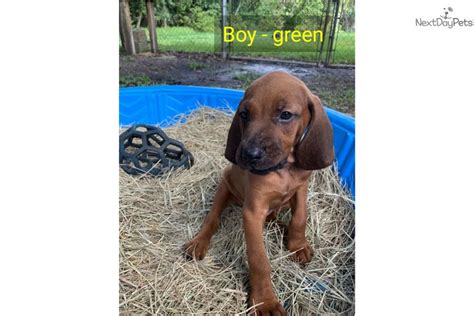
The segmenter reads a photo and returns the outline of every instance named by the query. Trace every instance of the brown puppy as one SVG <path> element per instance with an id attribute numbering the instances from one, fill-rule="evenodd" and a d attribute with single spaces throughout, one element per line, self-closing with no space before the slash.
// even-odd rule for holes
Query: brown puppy
<path id="1" fill-rule="evenodd" d="M 249 305 L 261 304 L 256 307 L 257 313 L 267 315 L 284 315 L 285 312 L 273 291 L 270 274 L 271 270 L 265 250 L 263 231 L 265 220 L 273 219 L 278 210 L 289 204 L 292 210 L 292 218 L 288 226 L 287 245 L 289 250 L 295 253 L 293 258 L 303 264 L 311 260 L 313 252 L 305 237 L 307 185 L 311 170 L 320 169 L 331 165 L 334 157 L 331 125 L 319 99 L 311 93 L 302 81 L 284 72 L 273 72 L 258 79 L 247 89 L 235 115 L 229 131 L 225 156 L 232 164 L 224 170 L 223 181 L 219 184 L 213 205 L 198 234 L 184 246 L 187 254 L 201 260 L 206 254 L 211 238 L 218 228 L 222 211 L 232 200 L 243 206 L 243 220 L 248 256 L 250 283 Z"/>

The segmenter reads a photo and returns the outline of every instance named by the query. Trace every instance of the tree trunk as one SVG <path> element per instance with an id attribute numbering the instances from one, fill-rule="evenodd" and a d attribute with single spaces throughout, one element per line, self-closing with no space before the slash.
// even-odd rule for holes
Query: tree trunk
<path id="1" fill-rule="evenodd" d="M 125 42 L 122 28 L 119 22 L 119 32 L 121 45 L 123 50 L 125 50 Z"/>
<path id="2" fill-rule="evenodd" d="M 136 54 L 133 37 L 132 26 L 130 14 L 129 1 L 127 0 L 120 0 L 119 5 L 119 12 L 120 26 L 122 37 L 123 42 L 122 43 L 124 48 L 127 53 L 132 55 Z"/>
<path id="3" fill-rule="evenodd" d="M 142 15 L 143 15 L 141 11 L 140 13 L 137 20 L 136 27 L 136 28 L 140 28 L 140 26 L 142 19 Z"/>
<path id="4" fill-rule="evenodd" d="M 150 38 L 151 50 L 153 53 L 157 53 L 158 51 L 157 37 L 156 30 L 156 24 L 153 0 L 147 0 L 146 2 L 147 22 Z"/>

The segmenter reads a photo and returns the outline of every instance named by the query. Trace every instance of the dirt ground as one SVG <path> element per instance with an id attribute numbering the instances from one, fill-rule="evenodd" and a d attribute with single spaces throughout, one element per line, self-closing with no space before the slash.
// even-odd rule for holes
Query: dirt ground
<path id="1" fill-rule="evenodd" d="M 341 112 L 354 116 L 355 110 L 355 70 L 344 68 L 321 68 L 309 65 L 296 65 L 285 63 L 256 62 L 233 60 L 224 60 L 212 55 L 196 54 L 174 53 L 172 54 L 144 54 L 133 56 L 120 56 L 120 86 L 127 86 L 169 84 L 190 85 L 244 89 L 254 80 L 262 75 L 275 70 L 284 70 L 300 78 L 315 94 L 319 96 L 326 105 Z"/>

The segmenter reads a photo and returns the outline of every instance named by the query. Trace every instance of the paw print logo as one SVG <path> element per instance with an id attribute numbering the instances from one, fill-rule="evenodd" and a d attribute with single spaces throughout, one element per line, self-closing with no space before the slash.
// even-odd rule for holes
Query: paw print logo
<path id="1" fill-rule="evenodd" d="M 446 7 L 448 8 L 443 8 L 444 12 L 444 16 L 442 16 L 440 17 L 446 19 L 444 20 L 448 19 L 450 19 L 452 18 L 447 15 L 451 12 L 453 12 L 453 8 L 451 7 Z"/>

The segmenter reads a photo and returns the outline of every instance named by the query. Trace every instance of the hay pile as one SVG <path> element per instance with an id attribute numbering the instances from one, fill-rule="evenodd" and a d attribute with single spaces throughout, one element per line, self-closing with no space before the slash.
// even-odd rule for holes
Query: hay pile
<path id="1" fill-rule="evenodd" d="M 123 315 L 140 314 L 244 314 L 248 312 L 246 302 L 248 288 L 247 265 L 240 207 L 234 206 L 227 208 L 223 215 L 221 226 L 213 238 L 206 258 L 201 261 L 187 261 L 180 247 L 197 233 L 206 214 L 209 210 L 223 169 L 228 163 L 223 156 L 227 132 L 232 118 L 230 114 L 203 107 L 187 117 L 187 122 L 165 129 L 168 135 L 183 142 L 194 155 L 196 163 L 190 170 L 177 170 L 160 179 L 146 176 L 131 176 L 120 170 L 120 310 Z M 267 251 L 271 262 L 274 290 L 290 316 L 327 313 L 352 313 L 354 305 L 354 211 L 350 195 L 341 188 L 331 168 L 313 173 L 308 194 L 308 217 L 306 235 L 315 252 L 312 261 L 303 268 L 289 259 L 289 253 L 284 245 L 282 230 L 276 223 L 267 223 L 264 231 Z M 279 219 L 286 223 L 290 220 L 289 210 L 279 213 Z"/>

